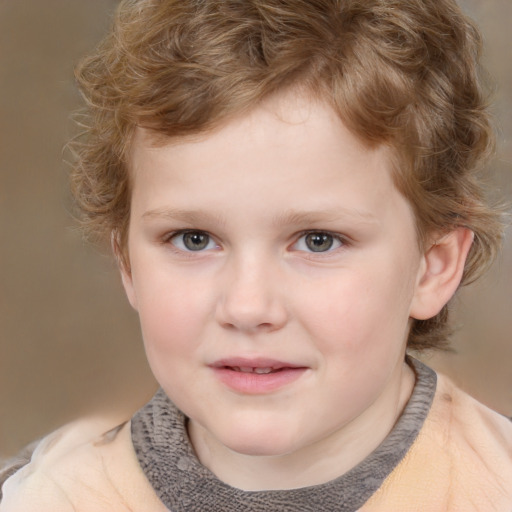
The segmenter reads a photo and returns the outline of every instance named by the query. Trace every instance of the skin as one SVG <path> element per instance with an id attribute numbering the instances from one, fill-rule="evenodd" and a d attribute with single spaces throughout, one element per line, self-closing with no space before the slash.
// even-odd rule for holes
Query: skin
<path id="1" fill-rule="evenodd" d="M 393 185 L 389 153 L 385 147 L 366 148 L 343 124 L 329 106 L 288 91 L 206 135 L 155 144 L 148 133 L 139 128 L 133 144 L 130 164 L 133 192 L 128 244 L 129 268 L 121 268 L 128 299 L 139 314 L 147 356 L 154 375 L 167 394 L 188 417 L 189 436 L 200 461 L 228 484 L 248 490 L 293 488 L 323 483 L 340 475 L 365 458 L 388 434 L 412 392 L 415 376 L 403 360 L 411 318 L 434 315 L 453 293 L 460 278 L 459 264 L 471 242 L 463 232 L 425 254 L 420 252 L 411 207 Z M 295 380 L 269 392 L 243 393 L 224 385 L 210 365 L 228 357 L 265 358 L 288 362 L 306 369 Z M 333 243 L 327 250 L 313 251 L 306 231 Z M 190 250 L 189 241 L 205 241 L 201 250 Z M 182 230 L 192 231 L 192 238 L 184 236 Z"/>

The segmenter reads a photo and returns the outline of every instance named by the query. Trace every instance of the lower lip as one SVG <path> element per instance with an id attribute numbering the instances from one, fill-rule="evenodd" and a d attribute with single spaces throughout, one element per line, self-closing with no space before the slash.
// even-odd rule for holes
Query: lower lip
<path id="1" fill-rule="evenodd" d="M 303 375 L 307 368 L 287 368 L 276 372 L 265 374 L 249 373 L 237 371 L 224 367 L 222 368 L 213 368 L 214 373 L 221 382 L 231 389 L 237 392 L 247 394 L 263 394 L 275 391 L 297 380 Z"/>

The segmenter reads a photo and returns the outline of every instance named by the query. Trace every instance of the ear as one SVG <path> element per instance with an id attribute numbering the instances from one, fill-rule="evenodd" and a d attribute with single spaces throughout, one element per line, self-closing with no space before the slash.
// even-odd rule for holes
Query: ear
<path id="1" fill-rule="evenodd" d="M 453 296 L 461 281 L 467 256 L 473 241 L 474 234 L 470 229 L 460 227 L 436 240 L 427 250 L 423 256 L 419 271 L 414 295 L 411 306 L 410 317 L 420 320 L 424 320 L 434 317 Z"/>
<path id="2" fill-rule="evenodd" d="M 117 232 L 113 231 L 111 235 L 111 247 L 119 269 L 121 276 L 123 286 L 129 302 L 134 309 L 137 310 L 137 303 L 136 296 L 133 284 L 132 274 L 127 252 L 122 250 L 119 240 L 119 236 Z"/>

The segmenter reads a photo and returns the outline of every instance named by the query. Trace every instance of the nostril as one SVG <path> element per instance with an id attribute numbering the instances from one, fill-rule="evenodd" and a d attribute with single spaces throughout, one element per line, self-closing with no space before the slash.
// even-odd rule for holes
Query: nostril
<path id="1" fill-rule="evenodd" d="M 283 326 L 286 321 L 287 315 L 283 303 L 275 291 L 266 287 L 260 287 L 245 285 L 245 287 L 238 281 L 227 290 L 225 295 L 217 301 L 215 317 L 219 325 L 226 329 L 249 332 L 271 332 Z"/>
<path id="2" fill-rule="evenodd" d="M 241 325 L 238 321 L 238 323 L 225 322 L 221 322 L 222 327 L 228 330 L 243 330 L 249 332 L 270 332 L 278 328 L 277 326 L 269 322 L 259 323 L 261 324 L 247 325 Z"/>
<path id="3" fill-rule="evenodd" d="M 257 326 L 257 327 L 259 330 L 263 330 L 267 331 L 275 329 L 275 327 L 273 324 L 269 323 L 262 323 Z"/>

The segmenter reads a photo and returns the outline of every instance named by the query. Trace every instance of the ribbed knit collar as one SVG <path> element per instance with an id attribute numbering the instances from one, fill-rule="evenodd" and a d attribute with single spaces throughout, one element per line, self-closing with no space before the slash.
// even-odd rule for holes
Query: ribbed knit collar
<path id="1" fill-rule="evenodd" d="M 168 509 L 174 512 L 290 512 L 294 511 L 309 512 L 355 512 L 371 497 L 406 454 L 419 433 L 432 403 L 436 386 L 436 374 L 429 368 L 416 360 L 408 359 L 416 374 L 416 383 L 412 394 L 403 412 L 392 430 L 380 445 L 358 465 L 336 479 L 320 485 L 290 490 L 266 491 L 244 491 L 225 484 L 199 462 L 190 443 L 186 429 L 186 418 L 161 390 L 132 418 L 132 442 L 141 467 L 158 496 Z"/>

